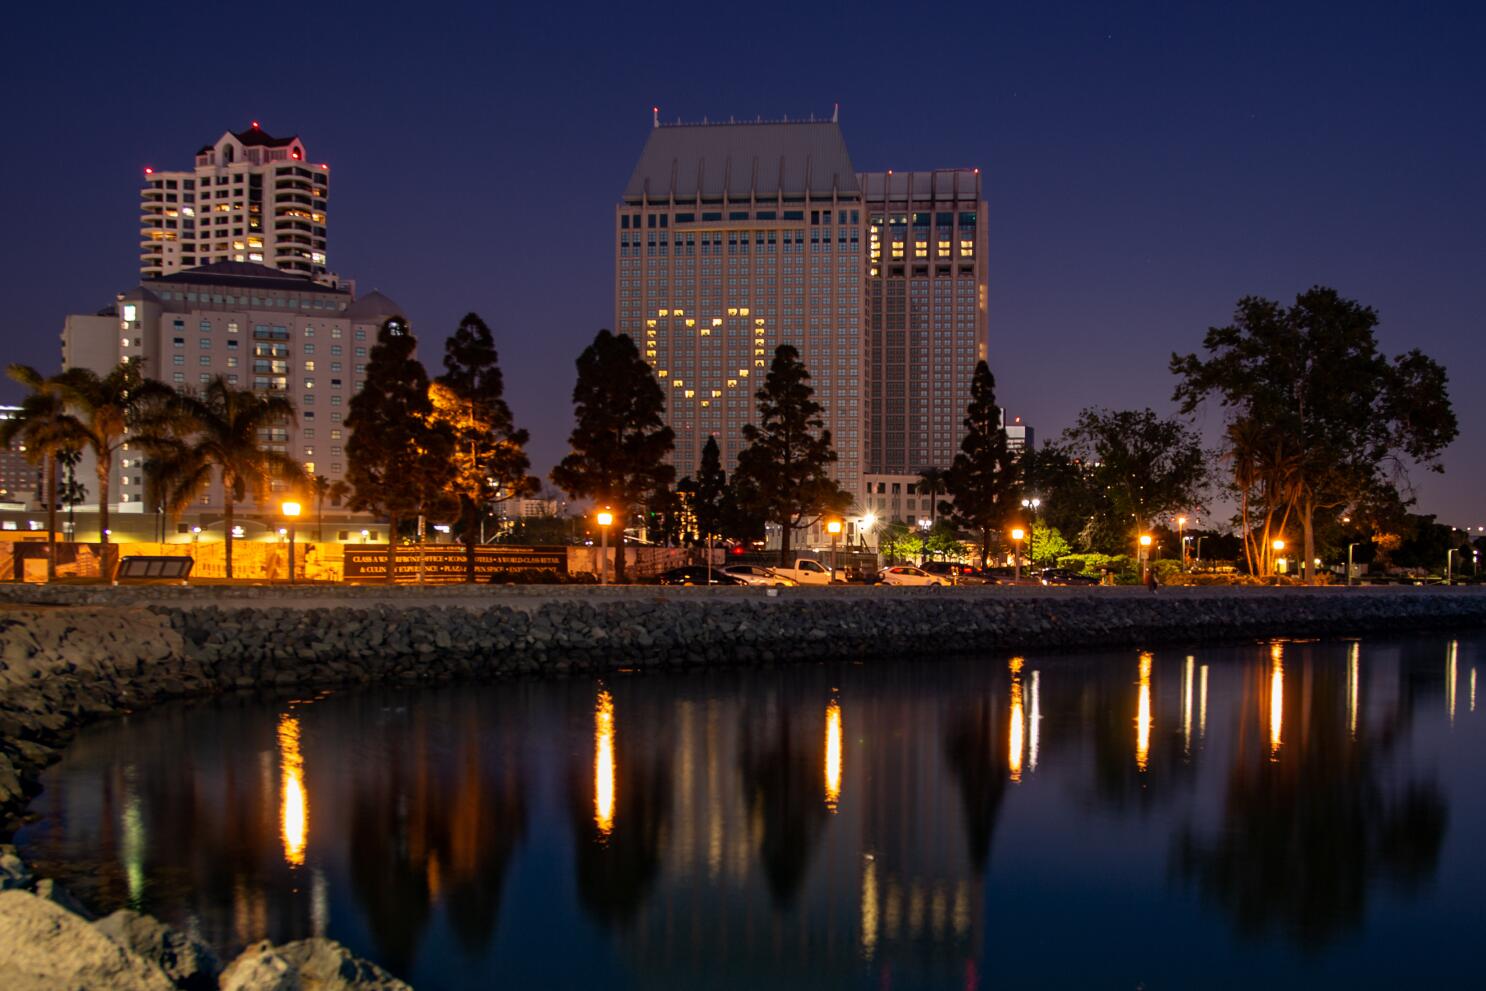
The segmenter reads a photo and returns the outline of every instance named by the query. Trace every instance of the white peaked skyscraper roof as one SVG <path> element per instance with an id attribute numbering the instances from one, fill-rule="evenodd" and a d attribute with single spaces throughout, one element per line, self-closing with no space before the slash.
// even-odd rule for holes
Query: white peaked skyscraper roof
<path id="1" fill-rule="evenodd" d="M 718 198 L 741 200 L 808 193 L 814 197 L 830 197 L 832 193 L 855 194 L 858 190 L 857 178 L 838 123 L 809 121 L 791 122 L 662 125 L 652 128 L 640 158 L 624 190 L 624 200 Z"/>

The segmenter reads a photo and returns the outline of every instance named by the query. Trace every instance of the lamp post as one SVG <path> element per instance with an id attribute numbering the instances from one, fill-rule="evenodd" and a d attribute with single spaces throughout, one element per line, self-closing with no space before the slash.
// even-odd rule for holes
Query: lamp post
<path id="1" fill-rule="evenodd" d="M 1453 585 L 1453 556 L 1456 552 L 1456 548 L 1449 548 L 1447 551 L 1447 565 L 1445 585 Z"/>
<path id="2" fill-rule="evenodd" d="M 1024 509 L 1031 509 L 1032 526 L 1029 536 L 1028 544 L 1029 548 L 1029 564 L 1035 568 L 1035 531 L 1038 509 L 1041 503 L 1040 498 L 1035 497 L 1028 499 L 1022 499 L 1022 505 Z"/>
<path id="3" fill-rule="evenodd" d="M 1286 545 L 1282 538 L 1278 538 L 1272 541 L 1272 551 L 1277 555 L 1284 551 Z M 1285 559 L 1276 557 L 1274 570 L 1277 578 L 1279 572 L 1279 563 Z"/>
<path id="4" fill-rule="evenodd" d="M 1353 549 L 1359 544 L 1352 542 L 1347 545 L 1347 584 L 1349 588 L 1354 585 Z"/>
<path id="5" fill-rule="evenodd" d="M 1020 544 L 1025 535 L 1023 528 L 1018 527 L 1012 529 L 1011 534 L 1014 544 L 1014 582 L 1020 582 Z"/>
<path id="6" fill-rule="evenodd" d="M 1141 567 L 1141 584 L 1149 583 L 1149 550 L 1152 544 L 1152 536 L 1148 534 L 1140 534 L 1138 538 L 1140 563 Z"/>
<path id="7" fill-rule="evenodd" d="M 607 528 L 613 523 L 613 514 L 607 510 L 601 510 L 596 514 L 595 519 L 600 528 L 601 536 L 601 545 L 599 567 L 601 585 L 607 585 Z"/>
<path id="8" fill-rule="evenodd" d="M 842 522 L 838 519 L 832 519 L 826 523 L 826 529 L 831 537 L 831 567 L 832 571 L 831 580 L 835 581 L 838 564 L 837 553 L 837 542 L 842 529 Z"/>
<path id="9" fill-rule="evenodd" d="M 287 580 L 288 584 L 293 585 L 295 581 L 295 535 L 294 524 L 301 511 L 301 506 L 298 501 L 288 500 L 281 503 L 281 511 L 285 518 L 289 521 L 287 529 L 288 543 L 288 575 Z"/>
<path id="10" fill-rule="evenodd" d="M 1182 569 L 1185 573 L 1188 565 L 1187 558 L 1187 546 L 1184 531 L 1186 520 L 1186 516 L 1180 516 L 1177 518 L 1178 526 L 1179 542 L 1182 556 L 1181 563 Z"/>

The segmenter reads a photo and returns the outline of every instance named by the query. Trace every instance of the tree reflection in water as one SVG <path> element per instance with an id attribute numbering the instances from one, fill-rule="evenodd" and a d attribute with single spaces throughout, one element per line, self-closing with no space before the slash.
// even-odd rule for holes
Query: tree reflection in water
<path id="1" fill-rule="evenodd" d="M 362 761 L 353 771 L 350 836 L 351 888 L 366 915 L 382 963 L 395 973 L 408 973 L 436 903 L 447 898 L 451 927 L 461 948 L 471 956 L 479 955 L 494 937 L 507 868 L 526 827 L 525 781 L 502 744 L 504 733 L 481 722 L 477 702 L 444 693 L 435 704 L 417 708 L 409 726 L 387 734 L 387 710 L 374 701 L 359 712 L 362 732 L 411 740 L 411 748 L 391 747 L 375 761 Z"/>
<path id="2" fill-rule="evenodd" d="M 577 694 L 574 704 L 580 719 L 592 726 L 592 752 L 576 752 L 568 772 L 568 814 L 575 838 L 576 879 L 580 904 L 600 923 L 623 926 L 632 923 L 646 895 L 659 877 L 663 844 L 671 816 L 672 774 L 672 744 L 666 703 L 653 692 L 632 692 L 602 687 Z"/>
<path id="3" fill-rule="evenodd" d="M 739 770 L 752 835 L 770 893 L 776 905 L 784 908 L 794 904 L 831 810 L 821 799 L 827 783 L 822 759 L 819 710 L 795 704 L 772 694 L 761 704 L 754 699 L 742 716 Z"/>
<path id="4" fill-rule="evenodd" d="M 1435 872 L 1448 816 L 1442 792 L 1433 781 L 1411 780 L 1398 789 L 1384 784 L 1382 771 L 1412 714 L 1412 697 L 1369 727 L 1365 714 L 1353 737 L 1348 662 L 1324 654 L 1327 648 L 1293 647 L 1249 672 L 1228 780 L 1222 830 L 1206 837 L 1188 825 L 1175 835 L 1173 863 L 1178 877 L 1193 882 L 1205 897 L 1231 914 L 1240 934 L 1258 936 L 1280 931 L 1307 949 L 1318 949 L 1362 924 L 1370 887 L 1380 880 L 1411 887 L 1425 882 Z M 1283 663 L 1283 678 L 1276 678 L 1275 666 Z M 1403 676 L 1413 682 L 1406 659 Z"/>
<path id="5" fill-rule="evenodd" d="M 1009 772 L 1004 754 L 1009 736 L 1007 703 L 1004 697 L 998 698 L 990 694 L 960 705 L 951 711 L 945 745 L 947 764 L 960 793 L 969 860 L 978 878 L 984 874 L 996 825 L 1008 786 Z"/>

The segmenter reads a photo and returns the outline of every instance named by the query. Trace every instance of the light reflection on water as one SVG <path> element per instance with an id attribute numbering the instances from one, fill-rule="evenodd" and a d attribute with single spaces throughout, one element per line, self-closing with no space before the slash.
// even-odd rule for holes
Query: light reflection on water
<path id="1" fill-rule="evenodd" d="M 1486 866 L 1474 839 L 1486 825 L 1480 790 L 1486 723 L 1474 715 L 1475 680 L 1486 638 L 1474 636 L 924 661 L 435 689 L 344 693 L 306 703 L 240 700 L 168 709 L 90 729 L 46 778 L 37 823 L 20 835 L 24 855 L 102 909 L 131 904 L 193 930 L 231 954 L 250 941 L 328 934 L 429 990 L 483 985 L 800 986 L 1156 985 L 1205 986 L 1294 983 L 1471 982 L 1469 925 Z M 1157 951 L 1147 936 L 1168 931 L 1181 947 Z"/>

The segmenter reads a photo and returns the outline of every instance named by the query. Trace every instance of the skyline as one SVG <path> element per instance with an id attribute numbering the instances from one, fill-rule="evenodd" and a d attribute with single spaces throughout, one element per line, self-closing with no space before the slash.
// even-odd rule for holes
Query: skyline
<path id="1" fill-rule="evenodd" d="M 531 430 L 533 467 L 543 473 L 566 451 L 574 357 L 613 316 L 612 213 L 659 104 L 663 121 L 827 115 L 835 103 L 859 170 L 981 167 L 990 208 L 990 363 L 1007 409 L 1052 439 L 1086 406 L 1172 408 L 1168 354 L 1198 350 L 1207 326 L 1226 323 L 1238 298 L 1252 293 L 1285 300 L 1319 282 L 1380 311 L 1380 344 L 1390 355 L 1417 346 L 1447 366 L 1462 436 L 1444 455 L 1445 476 L 1413 472 L 1421 511 L 1462 526 L 1486 523 L 1478 493 L 1486 482 L 1486 447 L 1477 431 L 1486 402 L 1469 387 L 1479 353 L 1468 308 L 1484 260 L 1479 235 L 1486 213 L 1471 170 L 1486 154 L 1486 134 L 1470 126 L 1485 90 L 1467 43 L 1484 16 L 1461 6 L 1458 19 L 1412 12 L 1408 23 L 1387 22 L 1374 4 L 1338 25 L 1316 4 L 1301 12 L 1257 3 L 1240 10 L 1124 15 L 1078 4 L 965 22 L 964 38 L 987 39 L 983 64 L 972 47 L 909 46 L 898 69 L 848 56 L 873 40 L 865 25 L 824 47 L 806 40 L 841 34 L 827 15 L 766 51 L 753 51 L 742 34 L 707 61 L 739 70 L 705 75 L 660 56 L 727 24 L 717 15 L 628 35 L 611 11 L 580 19 L 481 11 L 452 24 L 376 23 L 355 46 L 324 45 L 312 66 L 281 77 L 250 74 L 158 97 L 164 84 L 142 73 L 115 80 L 109 53 L 155 36 L 113 10 L 69 28 L 69 60 L 42 44 L 24 49 L 8 70 L 10 128 L 46 154 L 11 154 L 2 166 L 14 228 L 34 235 L 6 240 L 2 267 L 13 306 L 3 337 L 8 360 L 52 367 L 64 315 L 94 311 L 137 283 L 137 195 L 144 168 L 185 169 L 195 148 L 255 119 L 273 134 L 298 134 L 335 175 L 329 268 L 405 306 L 430 367 L 464 311 L 478 311 L 494 328 L 517 424 Z M 328 39 L 343 27 L 338 10 L 309 14 L 306 35 Z M 55 37 L 50 11 L 23 11 L 22 29 L 38 37 Z M 412 52 L 384 75 L 365 53 L 369 49 Z M 950 82 L 983 71 L 983 89 L 930 89 L 930 78 Z M 1221 413 L 1210 408 L 1198 420 L 1210 435 Z M 924 84 L 891 79 L 917 66 Z M 204 35 L 223 17 L 215 10 L 201 17 Z M 328 82 L 307 93 L 315 67 Z"/>

